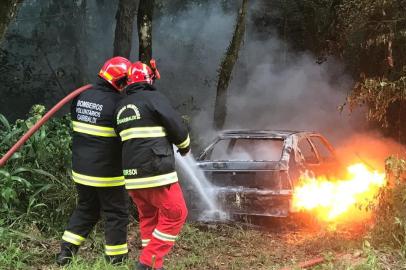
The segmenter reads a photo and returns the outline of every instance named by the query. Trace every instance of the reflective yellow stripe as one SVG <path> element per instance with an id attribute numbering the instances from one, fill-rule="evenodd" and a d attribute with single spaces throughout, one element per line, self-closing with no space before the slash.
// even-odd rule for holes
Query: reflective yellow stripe
<path id="1" fill-rule="evenodd" d="M 187 148 L 190 144 L 190 139 L 189 134 L 186 139 L 181 143 L 175 146 L 179 147 L 177 148 Z"/>
<path id="2" fill-rule="evenodd" d="M 91 135 L 106 137 L 115 137 L 117 136 L 114 129 L 115 128 L 87 124 L 75 121 L 72 121 L 73 125 L 73 130 L 80 133 L 83 133 Z"/>
<path id="3" fill-rule="evenodd" d="M 159 126 L 155 126 L 153 127 L 140 127 L 127 129 L 120 132 L 120 136 L 122 141 L 126 141 L 127 140 L 137 138 L 148 138 L 161 137 L 165 137 L 166 133 L 164 127 Z"/>
<path id="4" fill-rule="evenodd" d="M 124 180 L 124 176 L 112 177 L 97 177 L 80 174 L 73 171 L 72 172 L 72 177 L 75 182 L 81 184 L 89 186 L 102 187 L 121 186 L 125 184 Z"/>
<path id="5" fill-rule="evenodd" d="M 176 238 L 177 240 L 177 235 L 172 235 L 161 232 L 159 230 L 155 229 L 153 233 L 153 235 L 154 237 L 163 241 L 175 242 Z"/>
<path id="6" fill-rule="evenodd" d="M 177 182 L 178 180 L 176 171 L 171 173 L 167 174 L 141 178 L 126 178 L 125 180 L 125 184 L 127 189 L 137 189 L 154 187 L 161 186 Z"/>
<path id="7" fill-rule="evenodd" d="M 85 240 L 85 238 L 81 236 L 68 231 L 65 231 L 62 237 L 63 240 L 70 243 L 77 245 L 81 245 Z"/>
<path id="8" fill-rule="evenodd" d="M 105 245 L 105 254 L 108 255 L 112 256 L 113 255 L 120 255 L 128 253 L 128 249 L 127 242 L 126 244 L 116 245 Z"/>
<path id="9" fill-rule="evenodd" d="M 112 81 L 113 80 L 113 76 L 106 72 L 107 71 L 102 71 L 101 69 L 100 74 L 104 76 L 105 76 L 107 80 Z"/>
<path id="10" fill-rule="evenodd" d="M 74 121 L 72 121 L 74 125 L 76 125 L 82 127 L 86 127 L 84 128 L 89 127 L 94 127 L 100 130 L 105 131 L 114 131 L 114 128 L 110 127 L 98 126 L 85 123 Z"/>

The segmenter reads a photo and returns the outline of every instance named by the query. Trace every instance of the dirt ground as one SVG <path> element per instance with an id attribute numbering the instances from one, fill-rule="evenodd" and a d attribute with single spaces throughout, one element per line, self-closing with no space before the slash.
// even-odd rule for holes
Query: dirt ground
<path id="1" fill-rule="evenodd" d="M 362 224 L 350 227 L 331 228 L 316 226 L 307 226 L 286 220 L 272 220 L 259 226 L 236 223 L 209 224 L 205 223 L 187 223 L 174 248 L 165 261 L 165 269 L 172 270 L 184 269 L 197 270 L 253 269 L 264 270 L 298 269 L 298 263 L 319 258 L 325 262 L 311 269 L 369 269 L 353 267 L 364 263 L 368 256 L 363 248 L 363 243 L 370 225 Z M 77 256 L 78 261 L 66 269 L 72 270 L 81 269 L 132 269 L 141 247 L 136 225 L 132 225 L 129 229 L 129 237 L 130 259 L 127 265 L 120 267 L 101 266 L 103 250 L 103 236 L 100 229 L 91 235 Z M 31 240 L 26 240 L 23 248 L 39 255 L 31 257 L 29 264 L 31 269 L 61 269 L 54 264 L 54 254 L 58 252 L 59 239 L 43 240 L 35 240 L 34 235 Z"/>
<path id="2" fill-rule="evenodd" d="M 185 230 L 183 237 L 175 248 L 169 259 L 170 263 L 176 269 L 276 269 L 280 269 L 286 266 L 297 266 L 297 263 L 318 258 L 324 258 L 326 263 L 332 262 L 336 256 L 339 261 L 347 260 L 354 264 L 361 260 L 362 250 L 362 239 L 366 232 L 365 226 L 360 225 L 356 227 L 346 228 L 313 228 L 290 223 L 284 219 L 270 222 L 259 227 L 247 226 L 243 224 L 195 224 Z M 190 234 L 197 234 L 201 236 L 195 240 L 204 242 L 199 244 L 189 239 L 194 237 Z M 194 263 L 189 257 L 194 257 L 196 261 L 202 260 L 198 263 Z"/>

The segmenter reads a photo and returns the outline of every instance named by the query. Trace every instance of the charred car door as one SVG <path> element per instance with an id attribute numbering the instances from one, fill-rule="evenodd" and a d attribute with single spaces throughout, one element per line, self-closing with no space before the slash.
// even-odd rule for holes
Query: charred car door
<path id="1" fill-rule="evenodd" d="M 321 135 L 310 135 L 309 139 L 315 150 L 320 164 L 318 174 L 322 174 L 328 176 L 337 175 L 340 168 L 333 148 Z"/>
<path id="2" fill-rule="evenodd" d="M 300 138 L 298 144 L 298 148 L 303 158 L 304 166 L 307 170 L 317 175 L 329 175 L 334 173 L 337 167 L 337 161 L 335 155 L 331 146 L 327 144 L 324 138 L 316 134 Z"/>

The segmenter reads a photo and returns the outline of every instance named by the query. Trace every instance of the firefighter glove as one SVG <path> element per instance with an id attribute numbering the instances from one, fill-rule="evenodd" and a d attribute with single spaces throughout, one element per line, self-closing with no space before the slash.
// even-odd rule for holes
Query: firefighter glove
<path id="1" fill-rule="evenodd" d="M 185 148 L 180 148 L 176 151 L 182 156 L 186 156 L 185 155 L 190 152 L 190 148 L 189 146 Z"/>

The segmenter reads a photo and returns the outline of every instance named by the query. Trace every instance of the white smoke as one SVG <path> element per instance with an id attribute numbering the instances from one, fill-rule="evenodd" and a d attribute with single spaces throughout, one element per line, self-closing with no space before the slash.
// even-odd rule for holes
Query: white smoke
<path id="1" fill-rule="evenodd" d="M 285 45 L 276 39 L 271 38 L 267 42 L 249 41 L 245 45 L 243 54 L 238 63 L 244 63 L 243 69 L 236 66 L 234 78 L 240 78 L 245 74 L 245 80 L 235 79 L 230 86 L 227 106 L 228 112 L 226 123 L 226 128 L 231 129 L 239 128 L 246 129 L 281 129 L 318 131 L 335 140 L 347 135 L 352 131 L 361 129 L 359 116 L 355 114 L 350 115 L 346 112 L 340 113 L 338 107 L 345 102 L 346 95 L 351 88 L 352 81 L 337 61 L 330 59 L 322 64 L 317 64 L 314 57 L 309 54 L 296 54 L 289 52 L 285 52 L 287 58 L 281 57 L 280 53 Z"/>
<path id="2" fill-rule="evenodd" d="M 350 133 L 363 130 L 366 126 L 360 113 L 339 112 L 338 107 L 344 103 L 353 83 L 340 61 L 330 58 L 322 64 L 316 63 L 316 57 L 308 53 L 295 53 L 273 33 L 266 39 L 256 37 L 252 30 L 254 26 L 248 15 L 246 32 L 239 58 L 234 68 L 228 92 L 227 113 L 225 129 L 281 129 L 319 131 L 331 140 L 337 142 Z M 232 37 L 237 10 L 233 14 L 225 13 L 216 3 L 205 7 L 193 5 L 175 18 L 164 17 L 160 20 L 158 37 L 165 37 L 165 42 L 158 42 L 158 54 L 162 56 L 163 63 L 171 62 L 171 67 L 163 66 L 169 77 L 161 81 L 162 89 L 182 111 L 192 115 L 191 125 L 195 139 L 199 139 L 199 143 L 205 145 L 218 133 L 213 130 L 213 116 L 217 82 L 218 67 Z M 171 89 L 172 80 L 176 79 L 176 89 Z M 164 34 L 169 23 L 172 31 Z M 179 76 L 179 72 L 185 76 Z"/>

